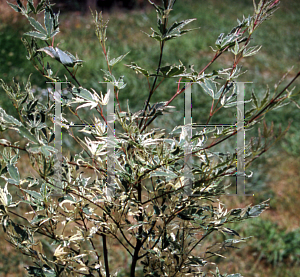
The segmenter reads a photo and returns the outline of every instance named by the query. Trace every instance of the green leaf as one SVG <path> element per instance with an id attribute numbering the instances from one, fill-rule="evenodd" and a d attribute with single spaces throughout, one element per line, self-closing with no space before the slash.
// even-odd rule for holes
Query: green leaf
<path id="1" fill-rule="evenodd" d="M 37 144 L 39 144 L 39 142 L 37 138 L 28 131 L 25 127 L 21 126 L 22 127 L 18 127 L 17 129 L 22 136 Z"/>
<path id="2" fill-rule="evenodd" d="M 59 16 L 60 12 L 59 10 L 57 14 L 54 14 L 54 28 L 55 30 L 59 30 Z"/>
<path id="3" fill-rule="evenodd" d="M 195 18 L 191 19 L 185 20 L 179 22 L 179 23 L 176 22 L 172 24 L 172 25 L 168 30 L 166 34 L 166 36 L 169 36 L 175 34 L 181 34 L 181 29 L 186 25 L 195 20 L 197 19 Z M 187 31 L 186 29 L 185 31 Z"/>
<path id="4" fill-rule="evenodd" d="M 231 51 L 235 56 L 238 55 L 239 51 L 239 44 L 237 40 L 235 41 L 235 45 L 234 49 L 231 49 Z"/>
<path id="5" fill-rule="evenodd" d="M 43 145 L 45 146 L 41 146 L 39 150 L 41 150 L 39 151 L 47 157 L 51 156 L 50 152 L 52 152 L 56 153 L 58 150 L 50 146 L 49 146 Z"/>
<path id="6" fill-rule="evenodd" d="M 124 83 L 123 78 L 125 76 L 120 76 L 116 83 L 114 84 L 118 89 L 122 89 L 126 87 L 126 85 L 128 84 Z"/>
<path id="7" fill-rule="evenodd" d="M 161 18 L 158 17 L 157 23 L 158 27 L 158 29 L 163 37 L 164 34 L 164 24 L 162 22 Z"/>
<path id="8" fill-rule="evenodd" d="M 137 73 L 141 73 L 145 76 L 148 77 L 150 76 L 148 71 L 147 70 L 140 67 L 135 63 L 133 62 L 132 61 L 131 65 L 125 65 L 128 67 L 134 70 L 135 70 L 136 73 L 139 74 Z"/>
<path id="9" fill-rule="evenodd" d="M 7 2 L 9 6 L 15 10 L 17 12 L 22 12 L 22 11 L 19 6 L 12 4 L 8 2 Z"/>
<path id="10" fill-rule="evenodd" d="M 100 70 L 105 73 L 104 76 L 105 81 L 110 82 L 111 82 L 115 83 L 116 81 L 116 79 L 112 73 L 106 70 L 102 69 Z"/>
<path id="11" fill-rule="evenodd" d="M 22 123 L 20 122 L 12 116 L 7 114 L 6 114 L 5 110 L 0 107 L 0 118 L 2 123 L 6 123 L 15 125 L 20 126 L 22 126 Z"/>
<path id="12" fill-rule="evenodd" d="M 81 60 L 77 60 L 73 55 L 66 51 L 63 51 L 56 47 L 57 48 L 54 48 L 51 46 L 47 47 L 41 48 L 37 51 L 42 51 L 49 55 L 50 57 L 54 58 L 64 65 L 69 66 L 67 67 L 72 67 L 77 63 L 79 63 L 83 61 Z"/>
<path id="13" fill-rule="evenodd" d="M 59 29 L 56 30 L 49 35 L 49 38 L 53 38 L 55 35 L 59 33 Z"/>
<path id="14" fill-rule="evenodd" d="M 236 106 L 237 105 L 237 101 L 233 101 L 231 102 L 227 102 L 229 103 L 225 102 L 227 103 L 222 107 L 226 108 L 233 107 L 231 106 Z"/>
<path id="15" fill-rule="evenodd" d="M 51 57 L 56 59 L 56 60 L 60 61 L 59 56 L 55 49 L 51 46 L 47 47 L 46 47 L 38 49 L 37 51 L 42 51 L 44 52 Z"/>
<path id="16" fill-rule="evenodd" d="M 234 50 L 237 56 L 238 53 L 239 51 L 239 45 L 236 39 L 235 44 Z"/>
<path id="17" fill-rule="evenodd" d="M 37 13 L 38 13 L 44 10 L 43 5 L 44 7 L 45 0 L 41 0 L 43 1 L 39 1 L 38 5 L 37 3 L 37 8 L 36 9 Z"/>
<path id="18" fill-rule="evenodd" d="M 32 12 L 30 8 L 28 3 L 27 2 L 26 11 L 27 16 L 28 15 Z"/>
<path id="19" fill-rule="evenodd" d="M 172 66 L 168 65 L 160 68 L 160 72 L 165 76 L 167 76 L 167 73 L 170 71 L 171 67 Z"/>
<path id="20" fill-rule="evenodd" d="M 172 77 L 180 75 L 184 73 L 185 73 L 186 69 L 184 65 L 182 64 L 181 64 L 177 66 L 165 66 L 161 68 L 160 67 L 160 72 L 162 73 L 164 77 Z"/>
<path id="21" fill-rule="evenodd" d="M 163 40 L 162 35 L 157 32 L 152 28 L 149 29 L 151 29 L 153 33 L 150 35 L 144 32 L 146 34 L 150 37 L 155 39 L 156 40 L 160 42 Z"/>
<path id="22" fill-rule="evenodd" d="M 226 86 L 225 90 L 224 88 L 224 84 L 223 87 L 222 85 L 218 92 L 215 93 L 214 98 L 215 99 L 219 99 L 219 98 L 221 95 L 223 91 L 224 90 L 223 96 L 222 98 L 223 100 L 223 98 L 228 91 L 231 89 L 231 85 L 227 86 Z M 221 101 L 221 105 L 223 105 L 222 102 L 222 100 Z"/>
<path id="23" fill-rule="evenodd" d="M 241 36 L 235 33 L 235 31 L 237 29 L 234 28 L 231 32 L 224 37 L 224 33 L 221 33 L 215 43 L 215 44 L 219 50 L 223 49 L 228 46 L 235 45 L 235 41 Z"/>
<path id="24" fill-rule="evenodd" d="M 267 200 L 265 201 L 260 204 L 256 205 L 252 207 L 249 207 L 247 213 L 245 213 L 249 216 L 247 217 L 256 217 L 260 215 L 264 210 L 266 210 L 269 205 L 265 203 L 269 200 Z"/>
<path id="25" fill-rule="evenodd" d="M 47 36 L 41 33 L 33 31 L 31 31 L 24 34 L 25 35 L 26 35 L 41 39 L 42 40 L 47 40 Z"/>
<path id="26" fill-rule="evenodd" d="M 258 109 L 258 101 L 256 96 L 254 92 L 252 92 L 252 98 L 254 105 L 255 108 Z"/>
<path id="27" fill-rule="evenodd" d="M 260 103 L 260 108 L 263 108 L 267 102 L 269 98 L 270 94 L 270 90 L 269 87 L 268 87 L 266 92 L 264 96 L 263 97 L 263 98 Z"/>
<path id="28" fill-rule="evenodd" d="M 204 82 L 198 82 L 198 83 L 203 89 L 205 93 L 206 93 L 213 98 L 215 98 L 215 94 L 217 90 L 216 85 L 214 82 L 209 79 L 206 79 L 205 77 Z"/>
<path id="29" fill-rule="evenodd" d="M 240 238 L 240 235 L 234 230 L 227 227 L 222 227 L 224 228 L 219 229 L 226 233 L 233 235 L 239 236 Z"/>
<path id="30" fill-rule="evenodd" d="M 44 146 L 43 145 L 40 149 L 41 153 L 45 155 L 47 157 L 49 157 L 51 155 L 47 148 Z"/>
<path id="31" fill-rule="evenodd" d="M 7 186 L 7 182 L 3 190 L 0 186 L 0 195 L 1 201 L 0 203 L 5 206 L 7 207 L 11 204 L 12 200 L 12 196 L 8 191 Z M 4 210 L 5 212 L 5 209 Z"/>
<path id="32" fill-rule="evenodd" d="M 272 109 L 275 110 L 280 108 L 284 106 L 289 104 L 289 102 L 285 102 L 284 104 L 284 100 L 286 99 L 283 99 L 279 101 L 275 103 L 275 104 Z"/>
<path id="33" fill-rule="evenodd" d="M 161 176 L 166 177 L 166 181 L 169 181 L 173 179 L 178 178 L 178 175 L 173 172 L 169 170 L 165 170 L 167 171 L 158 171 L 152 172 L 150 173 L 150 177 L 156 177 Z"/>
<path id="34" fill-rule="evenodd" d="M 43 215 L 38 215 L 34 217 L 34 219 L 29 223 L 33 224 L 37 223 L 45 219 L 46 219 L 48 218 Z"/>
<path id="35" fill-rule="evenodd" d="M 256 45 L 258 46 L 254 46 L 247 49 L 245 48 L 242 53 L 243 55 L 243 57 L 247 57 L 255 55 L 261 48 L 263 46 Z"/>
<path id="36" fill-rule="evenodd" d="M 157 12 L 160 16 L 163 16 L 164 10 L 164 8 L 163 8 L 159 6 L 158 6 L 150 0 L 148 0 L 151 5 L 153 5 Z"/>
<path id="37" fill-rule="evenodd" d="M 122 55 L 117 58 L 113 58 L 113 59 L 109 61 L 109 66 L 112 66 L 113 68 L 113 66 L 121 61 L 122 61 L 122 59 L 130 52 L 125 53 L 127 54 Z"/>
<path id="38" fill-rule="evenodd" d="M 20 174 L 19 176 L 18 168 L 11 164 L 7 164 L 7 167 L 9 174 L 13 180 L 15 180 L 18 184 L 20 180 Z"/>
<path id="39" fill-rule="evenodd" d="M 22 189 L 24 191 L 34 198 L 38 200 L 43 200 L 43 199 L 42 195 L 38 192 L 30 190 Z"/>
<path id="40" fill-rule="evenodd" d="M 247 110 L 245 113 L 245 119 L 251 117 L 257 109 L 255 108 L 254 108 Z"/>
<path id="41" fill-rule="evenodd" d="M 46 9 L 45 13 L 44 14 L 44 24 L 47 30 L 47 33 L 48 37 L 50 36 L 53 29 L 53 17 L 52 19 L 51 14 L 49 10 L 50 9 Z"/>
<path id="42" fill-rule="evenodd" d="M 222 48 L 226 47 L 236 40 L 238 37 L 238 35 L 233 34 L 231 35 L 227 35 L 222 42 L 221 47 Z"/>
<path id="43" fill-rule="evenodd" d="M 42 34 L 46 35 L 47 33 L 47 32 L 40 23 L 33 18 L 32 17 L 28 17 L 28 19 L 31 25 L 38 31 Z"/>
<path id="44" fill-rule="evenodd" d="M 65 52 L 56 47 L 56 49 L 55 47 L 57 53 L 59 57 L 59 61 L 63 64 L 67 66 L 72 67 L 74 64 L 74 59 L 69 55 Z"/>
<path id="45" fill-rule="evenodd" d="M 17 0 L 17 3 L 20 8 L 25 9 L 25 8 L 20 0 Z"/>
<path id="46" fill-rule="evenodd" d="M 224 33 L 221 33 L 217 39 L 215 43 L 215 44 L 220 50 L 222 41 L 224 34 Z"/>
<path id="47" fill-rule="evenodd" d="M 40 153 L 41 151 L 41 146 L 37 144 L 34 144 L 28 143 L 26 147 L 26 150 L 32 153 Z"/>
<path id="48" fill-rule="evenodd" d="M 67 200 L 75 203 L 76 202 L 72 196 L 67 194 L 68 195 L 64 195 L 64 196 L 59 198 L 58 201 L 60 203 L 64 201 L 65 200 Z"/>
<path id="49" fill-rule="evenodd" d="M 189 262 L 187 263 L 190 265 L 200 265 L 202 267 L 206 265 L 207 264 L 207 260 L 206 262 L 205 260 L 198 257 L 193 256 L 189 256 L 191 257 L 188 257 Z"/>
<path id="50" fill-rule="evenodd" d="M 33 13 L 36 14 L 37 13 L 33 4 L 32 0 L 29 0 L 27 4 L 28 4 L 28 6 Z"/>
<path id="51" fill-rule="evenodd" d="M 56 47 L 56 51 L 58 54 L 60 62 L 64 65 L 69 66 L 67 67 L 72 67 L 77 63 L 84 62 L 81 60 L 77 60 L 73 55 L 66 51 L 63 51 Z"/>
<path id="52" fill-rule="evenodd" d="M 171 77 L 176 76 L 185 72 L 186 68 L 181 64 L 182 65 L 171 67 L 171 68 L 167 74 L 167 77 Z"/>
<path id="53" fill-rule="evenodd" d="M 90 101 L 94 102 L 95 100 L 92 94 L 86 89 L 82 87 L 77 88 L 73 88 L 73 93 L 78 96 L 87 100 Z"/>

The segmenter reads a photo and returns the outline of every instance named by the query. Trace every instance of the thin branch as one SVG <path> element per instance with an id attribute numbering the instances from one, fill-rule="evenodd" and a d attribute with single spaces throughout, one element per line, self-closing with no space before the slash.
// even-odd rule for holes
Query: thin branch
<path id="1" fill-rule="evenodd" d="M 158 75 L 161 65 L 163 53 L 164 45 L 165 42 L 163 40 L 161 43 L 161 47 L 159 60 L 158 67 L 156 73 L 156 75 L 154 81 L 152 85 L 151 91 L 149 93 L 148 99 L 147 99 L 143 113 L 139 126 L 140 129 L 143 123 L 145 114 L 149 104 L 151 98 L 153 94 L 154 90 L 157 80 Z M 164 19 L 164 28 L 166 28 L 166 19 Z"/>

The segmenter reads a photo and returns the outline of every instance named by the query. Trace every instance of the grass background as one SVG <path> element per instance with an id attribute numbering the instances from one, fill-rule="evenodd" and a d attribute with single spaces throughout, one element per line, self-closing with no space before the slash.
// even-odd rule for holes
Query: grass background
<path id="1" fill-rule="evenodd" d="M 270 209 L 264 213 L 260 219 L 249 220 L 246 224 L 235 226 L 243 237 L 254 236 L 245 243 L 239 245 L 240 249 L 232 249 L 225 254 L 226 260 L 217 260 L 222 272 L 232 273 L 239 272 L 246 277 L 275 276 L 298 276 L 300 253 L 296 246 L 300 244 L 299 232 L 300 162 L 300 149 L 299 145 L 300 133 L 300 112 L 293 104 L 277 110 L 266 116 L 267 122 L 273 121 L 276 129 L 281 125 L 284 129 L 292 118 L 293 123 L 286 137 L 271 150 L 254 162 L 251 168 L 255 175 L 246 183 L 255 193 L 255 197 L 221 197 L 228 208 L 243 207 L 250 203 L 256 204 L 270 197 Z M 252 89 L 260 96 L 265 92 L 267 84 L 272 89 L 290 67 L 294 66 L 280 87 L 284 87 L 300 69 L 300 4 L 298 0 L 281 1 L 281 6 L 271 19 L 263 23 L 253 35 L 253 45 L 263 45 L 261 51 L 256 55 L 242 61 L 243 69 L 248 70 L 247 74 L 240 77 L 239 81 L 252 81 L 252 85 L 246 85 L 246 96 Z M 178 64 L 180 59 L 185 66 L 193 64 L 196 71 L 200 71 L 214 55 L 209 46 L 213 46 L 216 39 L 221 32 L 228 33 L 236 24 L 236 19 L 253 13 L 252 1 L 216 0 L 207 1 L 177 0 L 169 22 L 192 18 L 198 18 L 188 28 L 200 28 L 166 44 L 162 65 Z M 121 106 L 125 108 L 128 98 L 130 107 L 134 111 L 140 110 L 147 96 L 147 81 L 123 65 L 133 62 L 154 72 L 158 62 L 159 46 L 157 42 L 148 38 L 142 31 L 150 33 L 150 27 L 156 27 L 156 15 L 154 10 L 147 6 L 142 10 L 127 10 L 115 9 L 104 13 L 104 19 L 110 19 L 107 34 L 111 57 L 115 57 L 130 52 L 123 62 L 114 68 L 114 74 L 117 78 L 123 74 L 127 87 L 120 94 Z M 56 37 L 55 42 L 62 49 L 78 55 L 84 62 L 83 68 L 79 69 L 77 76 L 83 87 L 93 88 L 97 91 L 106 89 L 97 82 L 103 81 L 103 73 L 99 70 L 106 67 L 102 51 L 95 35 L 91 15 L 84 16 L 79 12 L 63 12 L 60 18 L 60 32 Z M 29 24 L 10 10 L 6 3 L 1 0 L 0 29 L 0 77 L 10 84 L 13 77 L 20 82 L 26 81 L 29 73 L 33 73 L 31 79 L 37 94 L 41 95 L 46 86 L 45 81 L 26 58 L 26 51 L 20 40 L 23 33 L 30 30 Z M 0 243 L 0 276 L 24 276 L 23 266 L 29 263 L 22 255 L 12 250 L 8 244 Z M 201 123 L 205 121 L 212 102 L 202 94 L 200 88 L 193 92 L 193 122 Z M 163 120 L 159 119 L 157 124 L 164 124 L 169 131 L 178 124 L 183 124 L 183 95 L 172 102 L 179 112 Z M 177 85 L 175 80 L 168 80 L 160 86 L 151 102 L 168 100 L 174 93 Z M 232 60 L 232 54 L 226 52 L 209 70 L 230 67 Z M 2 91 L 0 105 L 11 114 L 16 115 L 14 110 Z M 120 262 L 115 267 L 127 267 L 127 256 L 121 252 L 114 258 Z M 26 158 L 19 163 L 20 173 L 26 172 Z M 214 122 L 221 122 L 224 114 L 214 117 Z M 66 73 L 57 65 L 58 74 L 62 75 Z M 15 132 L 8 135 L 17 139 Z M 126 270 L 119 275 L 126 276 Z M 299 87 L 299 79 L 295 84 Z"/>

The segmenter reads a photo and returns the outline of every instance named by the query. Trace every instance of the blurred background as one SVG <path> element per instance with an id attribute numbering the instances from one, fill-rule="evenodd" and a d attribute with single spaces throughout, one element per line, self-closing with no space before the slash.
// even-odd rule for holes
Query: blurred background
<path id="1" fill-rule="evenodd" d="M 250 168 L 254 173 L 252 178 L 246 180 L 248 193 L 255 193 L 254 197 L 225 196 L 220 198 L 229 208 L 244 207 L 250 203 L 257 204 L 270 197 L 270 209 L 263 213 L 261 218 L 249 220 L 246 224 L 235 224 L 232 228 L 236 228 L 241 237 L 254 236 L 239 245 L 240 249 L 231 249 L 223 254 L 228 258 L 211 260 L 220 263 L 221 272 L 233 273 L 239 272 L 246 277 L 278 276 L 276 277 L 299 276 L 300 266 L 299 198 L 300 194 L 300 110 L 292 104 L 272 112 L 266 116 L 267 123 L 273 121 L 275 132 L 288 126 L 289 120 L 293 120 L 291 127 L 285 138 L 253 163 Z M 139 111 L 147 98 L 148 86 L 146 79 L 124 65 L 133 62 L 153 72 L 157 67 L 159 55 L 159 43 L 148 38 L 142 31 L 151 33 L 150 27 L 156 28 L 156 13 L 146 0 L 111 1 L 105 0 L 74 1 L 56 1 L 55 11 L 60 10 L 60 32 L 55 38 L 55 47 L 59 42 L 59 48 L 68 51 L 83 60 L 83 67 L 78 70 L 77 77 L 83 87 L 105 92 L 105 87 L 100 84 L 103 80 L 103 72 L 99 69 L 106 69 L 106 63 L 99 43 L 95 35 L 93 22 L 89 8 L 103 12 L 104 19 L 109 19 L 107 34 L 111 58 L 130 52 L 121 63 L 115 66 L 113 70 L 115 78 L 122 76 L 127 84 L 126 88 L 120 91 L 120 103 L 123 110 L 127 110 L 127 98 L 131 111 Z M 243 71 L 247 70 L 246 74 L 239 77 L 238 81 L 254 82 L 246 85 L 245 100 L 249 99 L 252 89 L 261 98 L 269 85 L 272 94 L 275 85 L 290 68 L 291 70 L 280 86 L 284 88 L 300 69 L 300 2 L 296 0 L 281 1 L 280 7 L 271 19 L 263 23 L 253 35 L 252 45 L 264 45 L 259 53 L 242 61 Z M 213 46 L 220 33 L 227 33 L 238 24 L 236 20 L 253 13 L 253 4 L 251 0 L 213 0 L 207 1 L 177 0 L 170 18 L 170 22 L 193 18 L 198 18 L 188 28 L 200 28 L 166 44 L 162 64 L 179 64 L 179 60 L 187 67 L 194 64 L 194 70 L 199 71 L 215 56 L 209 46 Z M 44 102 L 47 98 L 47 86 L 43 78 L 26 58 L 26 50 L 21 41 L 22 34 L 32 29 L 26 19 L 12 10 L 4 0 L 0 0 L 0 77 L 11 86 L 13 78 L 21 83 L 26 82 L 30 74 L 34 94 Z M 0 246 L 0 276 L 24 276 L 24 265 L 33 264 L 2 239 Z M 211 106 L 211 100 L 199 87 L 192 87 L 193 97 L 193 122 L 205 123 Z M 184 96 L 180 95 L 172 103 L 177 112 L 158 119 L 153 127 L 163 125 L 167 132 L 171 131 L 176 125 L 183 124 L 183 106 Z M 169 100 L 177 88 L 176 79 L 163 82 L 154 95 L 151 103 Z M 231 66 L 233 58 L 232 53 L 225 53 L 206 72 Z M 117 276 L 128 276 L 127 254 L 116 250 L 116 267 L 125 268 Z M 6 94 L 1 88 L 0 104 L 8 113 L 17 117 L 17 113 Z M 211 123 L 223 123 L 224 117 L 230 122 L 234 122 L 234 108 L 216 114 Z M 28 174 L 28 157 L 24 156 L 18 163 L 21 176 Z M 79 148 L 65 136 L 63 149 L 72 148 L 74 152 L 80 152 Z M 257 134 L 257 127 L 246 135 L 246 143 Z M 66 72 L 57 64 L 54 72 L 61 76 Z M 21 138 L 13 132 L 9 132 L 6 136 L 14 137 L 15 141 Z M 299 79 L 295 84 L 299 88 Z M 0 180 L 0 184 L 4 185 L 4 180 Z M 1 229 L 0 236 L 5 237 Z M 80 115 L 85 115 L 83 108 Z M 5 136 L 2 132 L 1 138 Z"/>

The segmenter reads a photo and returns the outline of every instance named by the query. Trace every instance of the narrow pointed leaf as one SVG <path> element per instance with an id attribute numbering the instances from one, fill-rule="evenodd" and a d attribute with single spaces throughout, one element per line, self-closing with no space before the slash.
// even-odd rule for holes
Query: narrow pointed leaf
<path id="1" fill-rule="evenodd" d="M 32 1 L 28 1 L 28 6 L 33 13 L 36 14 L 36 11 Z"/>
<path id="2" fill-rule="evenodd" d="M 24 137 L 37 144 L 39 144 L 39 142 L 36 137 L 29 132 L 25 127 L 22 126 L 17 128 L 20 134 Z"/>
<path id="3" fill-rule="evenodd" d="M 116 58 L 113 58 L 113 59 L 109 61 L 109 65 L 112 66 L 113 66 L 121 61 L 122 61 L 122 59 L 130 52 L 127 52 L 127 53 Z"/>
<path id="4" fill-rule="evenodd" d="M 151 172 L 150 175 L 152 177 L 158 177 L 156 176 L 166 177 L 166 181 L 168 181 L 174 179 L 178 177 L 178 175 L 171 171 L 167 170 L 166 172 L 164 171 L 159 171 Z"/>
<path id="5" fill-rule="evenodd" d="M 7 164 L 7 168 L 10 175 L 12 179 L 18 183 L 19 183 L 20 179 L 20 177 L 17 167 L 15 167 L 15 166 L 11 164 Z"/>
<path id="6" fill-rule="evenodd" d="M 6 114 L 5 110 L 3 110 L 0 106 L 0 117 L 1 121 L 3 121 L 5 123 L 14 124 L 12 125 L 22 126 L 22 123 L 13 117 L 13 116 Z"/>
<path id="7" fill-rule="evenodd" d="M 182 65 L 178 65 L 180 66 L 170 67 L 172 68 L 168 71 L 167 76 L 169 77 L 176 76 L 185 72 L 186 70 L 186 68 Z"/>
<path id="8" fill-rule="evenodd" d="M 25 35 L 26 35 L 41 39 L 42 40 L 47 40 L 47 36 L 41 33 L 33 31 L 30 31 L 24 34 Z"/>
<path id="9" fill-rule="evenodd" d="M 8 2 L 7 2 L 9 6 L 15 10 L 17 12 L 21 12 L 22 11 L 19 6 L 12 4 Z"/>
<path id="10" fill-rule="evenodd" d="M 252 92 L 252 96 L 253 102 L 255 108 L 258 108 L 258 101 L 256 96 L 254 92 Z"/>
<path id="11" fill-rule="evenodd" d="M 248 49 L 244 49 L 243 53 L 243 57 L 248 57 L 254 55 L 260 50 L 262 46 L 253 46 L 255 47 L 251 47 Z"/>
<path id="12" fill-rule="evenodd" d="M 268 88 L 262 100 L 261 99 L 260 108 L 263 108 L 267 102 L 269 98 L 270 94 L 270 89 Z"/>
<path id="13" fill-rule="evenodd" d="M 49 152 L 53 152 L 56 153 L 58 150 L 50 146 L 49 146 L 43 145 L 45 146 L 41 146 L 39 150 L 41 150 L 39 151 L 47 157 L 51 156 L 51 153 Z"/>
<path id="14" fill-rule="evenodd" d="M 22 190 L 24 191 L 34 198 L 38 200 L 42 200 L 43 199 L 41 194 L 38 192 L 24 189 Z"/>
<path id="15" fill-rule="evenodd" d="M 213 98 L 215 94 L 217 89 L 215 83 L 208 79 L 205 79 L 204 82 L 198 82 L 203 89 L 205 93 L 206 93 Z"/>
<path id="16" fill-rule="evenodd" d="M 171 35 L 175 33 L 180 33 L 180 30 L 186 25 L 195 20 L 197 19 L 195 18 L 191 19 L 185 20 L 178 22 L 180 23 L 175 22 L 168 30 L 167 34 L 165 35 Z"/>
<path id="17" fill-rule="evenodd" d="M 71 67 L 74 65 L 75 60 L 73 58 L 63 51 L 56 47 L 55 49 L 59 56 L 60 62 L 65 65 Z"/>
<path id="18" fill-rule="evenodd" d="M 131 65 L 125 65 L 128 67 L 134 70 L 135 70 L 136 73 L 142 73 L 144 76 L 149 77 L 149 72 L 147 70 L 140 67 L 135 63 L 133 62 L 132 61 Z"/>
<path id="19" fill-rule="evenodd" d="M 43 7 L 45 0 L 40 1 L 37 5 L 37 8 L 36 9 L 37 13 L 41 12 L 43 9 Z"/>
<path id="20" fill-rule="evenodd" d="M 45 35 L 47 34 L 47 32 L 40 23 L 33 18 L 32 17 L 28 17 L 28 19 L 30 23 L 36 30 Z"/>
<path id="21" fill-rule="evenodd" d="M 49 35 L 49 38 L 53 38 L 54 36 L 60 32 L 59 29 L 57 29 Z"/>
<path id="22" fill-rule="evenodd" d="M 49 55 L 51 57 L 57 59 L 59 59 L 59 57 L 55 49 L 51 46 L 47 47 L 45 47 L 38 50 L 38 51 L 42 51 Z"/>
<path id="23" fill-rule="evenodd" d="M 152 1 L 148 0 L 150 4 L 154 6 L 158 14 L 162 16 L 164 11 L 164 9 L 162 7 L 158 6 L 154 3 Z"/>
<path id="24" fill-rule="evenodd" d="M 46 10 L 45 12 L 44 19 L 44 23 L 47 30 L 47 34 L 49 37 L 51 33 L 53 28 L 53 20 L 51 16 L 51 12 L 50 14 L 49 10 Z"/>
<path id="25" fill-rule="evenodd" d="M 25 8 L 20 0 L 17 0 L 17 4 L 18 4 L 20 8 L 25 9 Z"/>
<path id="26" fill-rule="evenodd" d="M 95 100 L 92 94 L 87 89 L 80 87 L 79 90 L 79 92 L 77 88 L 73 90 L 74 93 L 80 97 L 86 99 L 86 100 L 94 102 Z"/>

